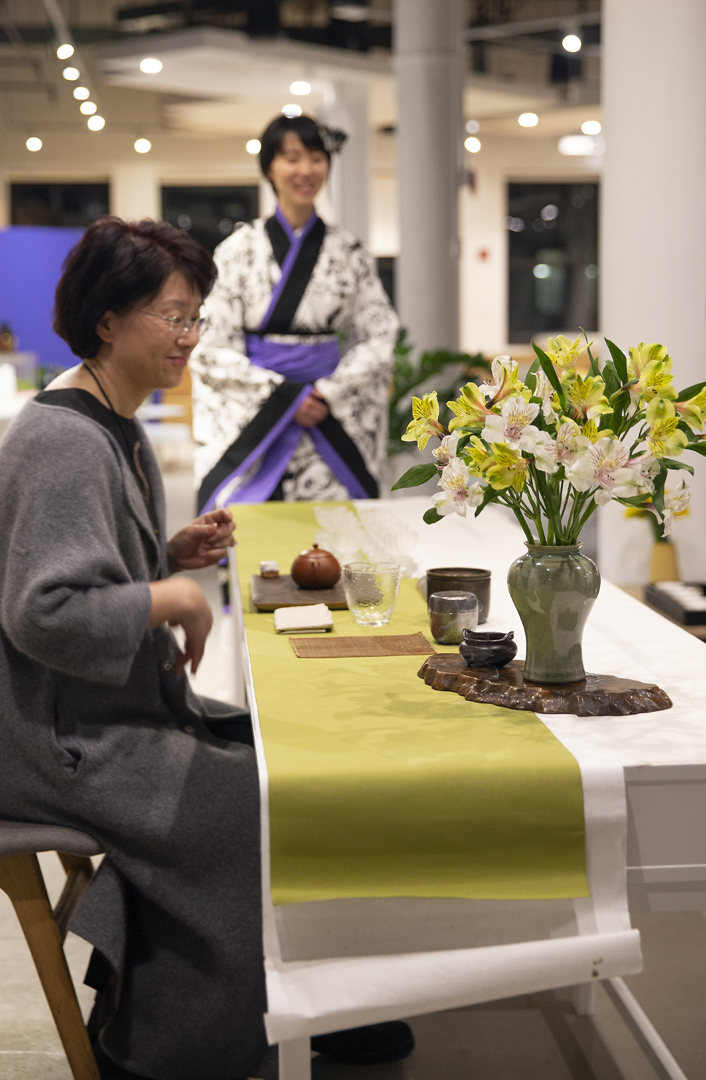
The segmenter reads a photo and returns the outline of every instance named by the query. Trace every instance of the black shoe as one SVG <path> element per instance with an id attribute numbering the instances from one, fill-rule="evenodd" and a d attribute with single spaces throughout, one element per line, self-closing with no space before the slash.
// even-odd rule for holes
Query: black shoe
<path id="1" fill-rule="evenodd" d="M 357 1065 L 372 1065 L 393 1062 L 406 1058 L 414 1049 L 414 1038 L 410 1027 L 402 1021 L 392 1021 L 311 1037 L 311 1049 L 338 1063 Z"/>

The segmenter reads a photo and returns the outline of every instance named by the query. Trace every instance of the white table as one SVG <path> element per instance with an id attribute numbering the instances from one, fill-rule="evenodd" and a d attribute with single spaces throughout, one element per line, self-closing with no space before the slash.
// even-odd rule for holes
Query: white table
<path id="1" fill-rule="evenodd" d="M 701 685 L 706 654 L 703 643 L 609 583 L 604 582 L 584 634 L 584 659 L 587 670 L 658 682 L 675 704 L 670 711 L 626 717 L 579 718 L 572 716 L 541 717 L 568 748 L 586 754 L 618 760 L 624 769 L 628 804 L 628 836 L 627 859 L 630 907 L 634 911 L 706 910 L 706 712 Z M 420 518 L 428 503 L 422 496 L 389 501 L 390 511 L 417 537 L 412 546 L 421 570 L 437 565 L 480 566 L 492 570 L 491 612 L 486 629 L 515 629 L 521 658 L 524 640 L 521 624 L 504 585 L 508 566 L 524 549 L 522 532 L 510 516 L 491 506 L 477 519 L 450 518 L 429 527 Z M 684 1075 L 621 979 L 611 979 L 603 983 L 648 1055 L 657 1075 L 674 1080 L 683 1080 Z M 308 1039 L 281 1045 L 281 1080 L 309 1080 Z M 584 1014 L 592 1012 L 591 985 L 577 995 L 577 1008 Z M 247 655 L 237 663 L 244 663 L 247 684 Z"/>

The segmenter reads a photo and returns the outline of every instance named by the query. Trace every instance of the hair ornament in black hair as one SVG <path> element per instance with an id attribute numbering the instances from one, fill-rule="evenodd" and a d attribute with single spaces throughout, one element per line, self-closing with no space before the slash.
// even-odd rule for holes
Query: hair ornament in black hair
<path id="1" fill-rule="evenodd" d="M 342 130 L 336 128 L 332 128 L 321 123 L 317 124 L 319 133 L 324 144 L 326 151 L 330 154 L 335 154 L 339 152 L 348 138 L 347 133 Z"/>

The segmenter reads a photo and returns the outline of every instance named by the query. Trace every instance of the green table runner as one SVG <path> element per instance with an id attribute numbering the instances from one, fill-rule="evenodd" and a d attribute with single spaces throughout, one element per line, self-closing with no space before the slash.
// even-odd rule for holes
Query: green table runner
<path id="1" fill-rule="evenodd" d="M 587 895 L 582 783 L 577 762 L 534 714 L 467 702 L 455 694 L 435 692 L 417 678 L 420 657 L 298 659 L 285 635 L 275 635 L 272 613 L 250 613 L 250 573 L 257 573 L 260 559 L 277 559 L 285 573 L 300 550 L 310 547 L 317 527 L 311 503 L 271 503 L 232 507 L 237 524 L 238 558 L 249 650 L 269 776 L 272 895 L 275 904 L 348 897 L 561 898 Z M 395 613 L 387 628 L 359 628 L 348 611 L 334 612 L 334 634 L 430 632 L 425 606 L 413 582 L 403 581 Z"/>

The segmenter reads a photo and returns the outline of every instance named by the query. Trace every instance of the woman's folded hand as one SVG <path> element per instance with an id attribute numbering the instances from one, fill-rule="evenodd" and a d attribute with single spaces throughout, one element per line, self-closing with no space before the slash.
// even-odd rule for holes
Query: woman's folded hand
<path id="1" fill-rule="evenodd" d="M 200 516 L 178 532 L 168 543 L 169 569 L 172 574 L 180 570 L 192 570 L 199 569 L 219 563 L 227 555 L 227 548 L 234 545 L 234 535 L 235 524 L 227 509 L 218 509 Z"/>

